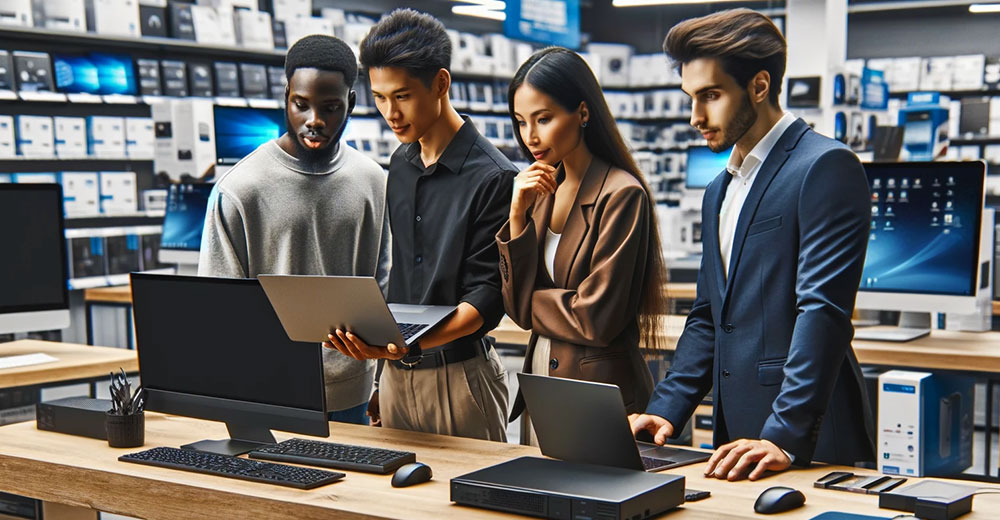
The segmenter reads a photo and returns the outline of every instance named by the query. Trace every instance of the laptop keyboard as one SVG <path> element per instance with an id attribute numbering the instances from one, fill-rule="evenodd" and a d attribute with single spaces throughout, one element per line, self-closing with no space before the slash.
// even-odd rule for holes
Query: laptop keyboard
<path id="1" fill-rule="evenodd" d="M 644 469 L 648 471 L 675 464 L 675 462 L 670 460 L 641 456 L 642 461 Z"/>
<path id="2" fill-rule="evenodd" d="M 404 340 L 408 340 L 414 335 L 425 327 L 426 327 L 426 324 L 397 323 L 402 336 Z"/>

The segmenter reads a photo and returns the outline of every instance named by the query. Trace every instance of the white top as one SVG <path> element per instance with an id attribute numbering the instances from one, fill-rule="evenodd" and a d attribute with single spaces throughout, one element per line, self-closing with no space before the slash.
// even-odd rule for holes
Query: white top
<path id="1" fill-rule="evenodd" d="M 783 116 L 746 156 L 741 164 L 735 147 L 732 152 L 726 168 L 731 177 L 720 211 L 719 220 L 719 237 L 720 249 L 724 270 L 724 276 L 728 277 L 730 258 L 736 228 L 742 208 L 752 187 L 756 174 L 779 139 L 796 119 L 791 113 L 785 112 Z"/>
<path id="2" fill-rule="evenodd" d="M 546 268 L 551 279 L 555 280 L 554 273 L 554 262 L 557 248 L 561 238 L 561 234 L 554 233 L 554 232 L 546 226 L 546 235 L 544 245 L 544 258 Z"/>

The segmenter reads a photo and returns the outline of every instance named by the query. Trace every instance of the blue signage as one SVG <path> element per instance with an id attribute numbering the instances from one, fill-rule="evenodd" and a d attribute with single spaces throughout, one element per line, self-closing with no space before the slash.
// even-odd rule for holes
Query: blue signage
<path id="1" fill-rule="evenodd" d="M 510 38 L 551 45 L 556 45 L 574 49 L 580 47 L 580 0 L 507 0 L 505 9 L 504 34 Z"/>

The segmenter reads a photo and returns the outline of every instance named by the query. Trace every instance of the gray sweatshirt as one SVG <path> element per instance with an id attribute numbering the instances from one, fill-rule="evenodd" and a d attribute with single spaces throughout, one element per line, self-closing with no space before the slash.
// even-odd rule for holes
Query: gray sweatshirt
<path id="1" fill-rule="evenodd" d="M 272 140 L 260 146 L 218 179 L 208 204 L 199 262 L 198 275 L 255 279 L 260 274 L 355 275 L 375 276 L 384 293 L 388 282 L 391 245 L 388 217 L 385 207 L 386 173 L 378 164 L 344 143 L 329 164 L 319 168 L 311 168 L 286 153 Z M 333 350 L 323 348 L 327 408 L 332 411 L 347 409 L 368 401 L 372 390 L 375 366 L 374 361 L 356 361 Z"/>

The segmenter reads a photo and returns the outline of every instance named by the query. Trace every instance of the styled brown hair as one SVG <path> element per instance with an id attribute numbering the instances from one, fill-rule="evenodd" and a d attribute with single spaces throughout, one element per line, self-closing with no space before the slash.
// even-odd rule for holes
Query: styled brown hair
<path id="1" fill-rule="evenodd" d="M 631 174 L 642 186 L 647 196 L 649 235 L 642 293 L 640 297 L 638 322 L 641 338 L 646 348 L 653 349 L 659 347 L 663 318 L 669 308 L 666 293 L 667 275 L 663 259 L 656 210 L 656 204 L 649 186 L 623 139 L 598 82 L 588 64 L 576 53 L 563 47 L 549 47 L 536 52 L 518 69 L 509 86 L 508 99 L 510 117 L 514 128 L 519 128 L 514 112 L 514 94 L 525 83 L 550 97 L 568 112 L 575 112 L 584 101 L 590 114 L 587 126 L 583 130 L 583 140 L 588 150 L 596 157 Z M 533 157 L 518 131 L 514 132 L 517 141 L 525 157 Z"/>
<path id="2" fill-rule="evenodd" d="M 664 51 L 677 68 L 699 58 L 713 58 L 718 60 L 723 70 L 741 86 L 747 86 L 754 75 L 764 69 L 769 73 L 771 84 L 768 97 L 771 104 L 777 107 L 786 66 L 787 46 L 785 39 L 773 22 L 766 15 L 744 8 L 721 11 L 701 17 L 686 20 L 674 26 L 666 36 L 663 46 Z"/>

